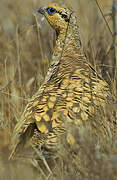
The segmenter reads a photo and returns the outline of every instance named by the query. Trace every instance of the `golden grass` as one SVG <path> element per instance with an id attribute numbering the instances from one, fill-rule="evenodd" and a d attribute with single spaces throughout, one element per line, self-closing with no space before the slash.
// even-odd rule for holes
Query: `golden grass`
<path id="1" fill-rule="evenodd" d="M 35 9 L 44 4 L 48 4 L 49 1 L 45 1 L 41 2 L 36 0 L 30 0 L 26 1 L 22 0 L 17 1 L 15 0 L 1 0 L 0 29 L 0 179 L 11 180 L 19 180 L 24 178 L 30 180 L 35 179 L 116 179 L 117 175 L 117 134 L 116 129 L 117 125 L 116 108 L 115 104 L 107 107 L 105 114 L 97 116 L 97 120 L 101 119 L 114 121 L 114 125 L 110 129 L 110 140 L 103 138 L 103 148 L 95 144 L 95 138 L 91 136 L 87 128 L 82 129 L 79 133 L 75 127 L 71 128 L 75 136 L 78 141 L 75 147 L 71 147 L 62 140 L 61 144 L 60 142 L 61 150 L 59 154 L 60 159 L 47 162 L 52 172 L 51 173 L 47 165 L 43 165 L 43 161 L 39 161 L 38 171 L 31 164 L 27 158 L 24 161 L 18 160 L 12 162 L 8 160 L 10 141 L 14 126 L 19 119 L 29 98 L 33 95 L 42 83 L 48 67 L 51 57 L 55 36 L 53 31 L 45 20 L 40 15 L 38 18 L 38 24 L 33 14 Z M 116 98 L 116 81 L 117 77 L 114 72 L 116 71 L 114 58 L 117 59 L 116 45 L 113 42 L 113 38 L 100 12 L 95 0 L 87 1 L 89 0 L 69 1 L 66 0 L 65 3 L 73 7 L 77 14 L 80 18 L 81 34 L 86 55 L 109 84 L 113 94 Z M 112 7 L 112 0 L 99 0 L 98 2 L 102 10 L 103 14 L 109 13 Z M 105 16 L 111 30 L 113 32 L 112 20 L 109 16 Z M 115 48 L 111 48 L 112 44 Z M 58 2 L 63 3 L 63 0 Z"/>

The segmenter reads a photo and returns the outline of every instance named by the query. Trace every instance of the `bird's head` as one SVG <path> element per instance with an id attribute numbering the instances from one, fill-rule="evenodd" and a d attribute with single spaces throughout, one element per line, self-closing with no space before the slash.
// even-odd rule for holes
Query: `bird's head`
<path id="1" fill-rule="evenodd" d="M 67 26 L 70 20 L 70 17 L 72 13 L 72 11 L 67 8 L 62 8 L 55 4 L 51 4 L 47 6 L 48 7 L 44 6 L 42 7 L 37 10 L 40 13 L 45 16 L 45 17 L 50 24 L 56 31 L 58 33 L 62 30 L 67 28 Z"/>

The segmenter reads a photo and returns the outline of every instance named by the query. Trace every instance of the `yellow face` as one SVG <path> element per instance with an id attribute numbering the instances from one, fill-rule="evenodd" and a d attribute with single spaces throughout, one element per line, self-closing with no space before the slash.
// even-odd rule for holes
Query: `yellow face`
<path id="1" fill-rule="evenodd" d="M 65 8 L 62 8 L 55 4 L 51 4 L 46 7 L 42 7 L 38 9 L 38 12 L 44 15 L 52 27 L 59 33 L 62 29 L 66 29 L 69 21 L 70 15 L 72 13 L 69 9 Z"/>

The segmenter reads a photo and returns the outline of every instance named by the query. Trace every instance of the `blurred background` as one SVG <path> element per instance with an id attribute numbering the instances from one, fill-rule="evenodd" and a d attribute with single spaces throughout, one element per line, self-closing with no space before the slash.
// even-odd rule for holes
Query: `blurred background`
<path id="1" fill-rule="evenodd" d="M 35 93 L 42 83 L 48 68 L 55 43 L 55 33 L 42 16 L 35 14 L 37 8 L 43 5 L 46 5 L 51 2 L 47 0 L 0 0 L 1 11 L 0 14 L 0 179 L 13 180 L 17 178 L 21 179 L 20 175 L 23 170 L 22 176 L 30 179 L 34 179 L 34 172 L 31 167 L 22 165 L 15 175 L 14 172 L 14 164 L 12 167 L 7 160 L 9 152 L 9 146 L 14 126 L 19 119 L 30 97 Z M 109 84 L 113 94 L 116 94 L 116 73 L 117 51 L 117 38 L 113 36 L 115 29 L 117 30 L 117 24 L 115 22 L 113 13 L 116 6 L 117 11 L 117 3 L 115 6 L 113 0 L 65 0 L 57 0 L 50 3 L 58 3 L 61 5 L 65 4 L 76 12 L 80 29 L 81 37 L 84 49 L 86 55 L 97 70 Z M 28 176 L 26 172 L 30 172 Z"/>

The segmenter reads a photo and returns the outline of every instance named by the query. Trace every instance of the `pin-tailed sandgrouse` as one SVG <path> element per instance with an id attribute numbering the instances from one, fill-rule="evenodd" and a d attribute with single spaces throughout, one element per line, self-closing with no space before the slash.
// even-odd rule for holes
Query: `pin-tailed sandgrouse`
<path id="1" fill-rule="evenodd" d="M 44 82 L 39 89 L 36 94 L 32 97 L 30 101 L 27 105 L 25 109 L 21 119 L 17 124 L 14 130 L 14 134 L 13 136 L 15 140 L 13 149 L 11 157 L 17 152 L 25 147 L 28 142 L 34 146 L 40 149 L 46 149 L 51 150 L 55 148 L 59 138 L 66 132 L 66 128 L 65 124 L 69 123 L 75 125 L 79 127 L 84 124 L 91 123 L 93 118 L 98 110 L 104 107 L 110 94 L 109 89 L 107 84 L 96 72 L 90 64 L 84 55 L 81 43 L 79 32 L 79 28 L 77 24 L 77 19 L 73 11 L 72 11 L 67 8 L 62 8 L 55 4 L 50 4 L 52 5 L 42 7 L 38 9 L 38 12 L 45 16 L 45 17 L 49 23 L 56 32 L 57 37 L 56 44 L 53 54 L 51 63 Z"/>

